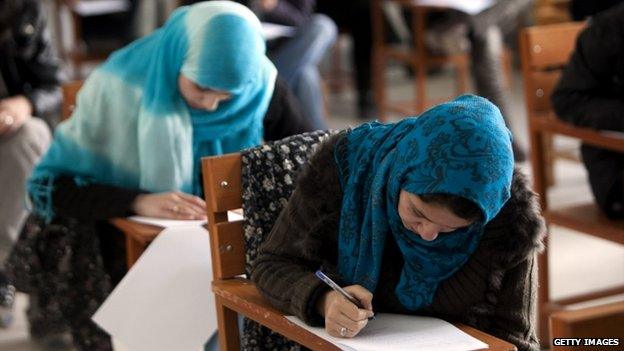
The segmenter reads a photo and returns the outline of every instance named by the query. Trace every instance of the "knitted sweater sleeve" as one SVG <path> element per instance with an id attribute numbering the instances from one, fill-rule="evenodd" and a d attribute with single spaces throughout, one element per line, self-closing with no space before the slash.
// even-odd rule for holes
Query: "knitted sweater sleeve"
<path id="1" fill-rule="evenodd" d="M 314 273 L 317 269 L 321 269 L 333 278 L 337 278 L 335 266 L 337 254 L 337 237 L 342 195 L 333 154 L 335 142 L 342 134 L 338 134 L 324 142 L 311 159 L 307 169 L 302 172 L 297 182 L 297 186 L 288 203 L 282 211 L 266 241 L 260 248 L 259 253 L 252 269 L 252 279 L 262 294 L 273 305 L 287 314 L 296 315 L 310 325 L 322 325 L 324 320 L 316 311 L 315 307 L 318 300 L 329 288 L 316 278 Z"/>
<path id="2" fill-rule="evenodd" d="M 535 256 L 531 256 L 506 272 L 503 277 L 501 289 L 488 333 L 503 339 L 515 345 L 519 351 L 536 351 L 540 350 L 535 328 L 536 320 L 537 282 L 537 265 Z"/>

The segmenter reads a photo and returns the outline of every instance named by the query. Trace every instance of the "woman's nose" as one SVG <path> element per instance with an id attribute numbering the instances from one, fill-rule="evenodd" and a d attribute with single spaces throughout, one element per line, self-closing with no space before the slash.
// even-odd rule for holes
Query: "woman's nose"
<path id="1" fill-rule="evenodd" d="M 203 97 L 202 103 L 207 110 L 212 111 L 216 110 L 218 106 L 220 99 L 219 101 L 218 97 L 213 96 Z"/>
<path id="2" fill-rule="evenodd" d="M 425 223 L 420 226 L 418 233 L 421 237 L 423 239 L 427 241 L 431 241 L 436 239 L 439 233 L 439 231 L 436 225 L 427 223 Z"/>

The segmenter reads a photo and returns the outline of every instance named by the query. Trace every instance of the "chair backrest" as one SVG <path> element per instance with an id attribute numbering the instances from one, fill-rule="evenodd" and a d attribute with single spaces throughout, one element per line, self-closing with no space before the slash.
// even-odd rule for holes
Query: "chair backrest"
<path id="1" fill-rule="evenodd" d="M 550 96 L 560 76 L 562 68 L 567 64 L 569 58 L 575 47 L 575 40 L 579 33 L 585 26 L 585 22 L 575 22 L 552 25 L 540 26 L 525 28 L 521 34 L 521 57 L 523 65 L 524 85 L 527 112 L 531 115 L 538 113 L 546 113 L 551 111 Z"/>
<path id="2" fill-rule="evenodd" d="M 61 88 L 62 92 L 62 106 L 61 121 L 66 119 L 70 117 L 75 107 L 76 102 L 77 94 L 84 82 L 83 80 L 74 80 L 62 84 Z"/>
<path id="3" fill-rule="evenodd" d="M 242 220 L 228 222 L 228 211 L 242 208 L 241 167 L 241 153 L 235 153 L 221 156 L 207 157 L 202 159 L 203 182 L 208 215 L 208 224 L 211 240 L 213 271 L 214 279 L 225 279 L 232 278 L 245 273 L 245 250 Z"/>

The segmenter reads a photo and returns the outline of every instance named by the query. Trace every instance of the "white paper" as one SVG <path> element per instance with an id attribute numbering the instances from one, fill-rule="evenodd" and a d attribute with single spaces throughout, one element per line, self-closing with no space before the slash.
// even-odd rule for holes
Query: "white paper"
<path id="1" fill-rule="evenodd" d="M 209 237 L 208 231 L 201 227 L 171 227 L 161 232 L 94 315 L 93 320 L 113 337 L 119 340 L 130 351 L 198 351 L 217 328 L 214 295 L 211 290 L 212 272 Z"/>
<path id="2" fill-rule="evenodd" d="M 282 25 L 273 23 L 266 22 L 262 22 L 262 27 L 264 39 L 268 41 L 274 39 L 282 37 L 292 37 L 295 32 L 295 28 L 291 26 Z"/>
<path id="3" fill-rule="evenodd" d="M 418 5 L 425 6 L 429 6 L 444 7 L 464 12 L 472 15 L 477 14 L 490 7 L 494 4 L 494 0 L 413 0 L 413 3 Z"/>
<path id="4" fill-rule="evenodd" d="M 153 225 L 160 227 L 166 228 L 177 227 L 198 227 L 202 226 L 208 222 L 205 220 L 183 220 L 165 219 L 152 217 L 136 216 L 132 216 L 127 218 L 128 219 L 136 222 Z"/>
<path id="5" fill-rule="evenodd" d="M 115 13 L 127 11 L 130 9 L 130 3 L 126 0 L 82 0 L 84 1 L 79 1 L 74 5 L 73 10 L 79 14 L 83 16 L 91 16 Z"/>
<path id="6" fill-rule="evenodd" d="M 207 224 L 207 220 L 184 220 L 166 219 L 153 217 L 135 216 L 131 216 L 126 218 L 128 219 L 137 222 L 156 226 L 164 228 L 181 227 L 199 227 Z M 228 211 L 228 221 L 233 221 L 243 219 L 242 211 L 238 210 Z"/>
<path id="7" fill-rule="evenodd" d="M 336 338 L 329 335 L 324 328 L 310 327 L 295 316 L 286 316 L 287 319 L 322 338 L 327 340 L 344 350 L 370 351 L 383 350 L 399 351 L 404 350 L 435 351 L 463 351 L 487 349 L 488 345 L 462 331 L 444 320 L 428 317 L 393 314 L 378 313 L 373 320 L 369 321 L 367 326 L 354 338 Z"/>

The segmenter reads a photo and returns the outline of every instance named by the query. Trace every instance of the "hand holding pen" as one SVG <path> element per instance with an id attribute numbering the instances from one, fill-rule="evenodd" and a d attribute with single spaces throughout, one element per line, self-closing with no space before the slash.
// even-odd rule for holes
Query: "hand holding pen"
<path id="1" fill-rule="evenodd" d="M 333 289 L 326 293 L 319 301 L 317 305 L 318 312 L 325 317 L 325 327 L 327 332 L 331 335 L 337 337 L 352 337 L 358 334 L 367 324 L 369 319 L 374 316 L 372 309 L 372 293 L 360 285 L 353 285 L 342 288 L 319 270 L 315 275 Z"/>

